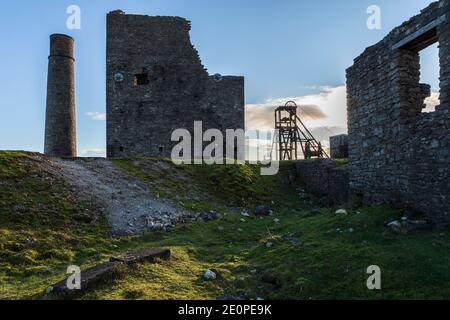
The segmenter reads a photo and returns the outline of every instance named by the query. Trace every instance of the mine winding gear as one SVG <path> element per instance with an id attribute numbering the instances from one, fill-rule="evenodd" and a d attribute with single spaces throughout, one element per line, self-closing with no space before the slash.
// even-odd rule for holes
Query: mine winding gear
<path id="1" fill-rule="evenodd" d="M 303 153 L 305 159 L 318 158 L 330 158 L 322 147 L 321 143 L 317 141 L 305 125 L 302 120 L 298 117 L 297 112 L 298 107 L 295 102 L 289 101 L 283 106 L 278 107 L 275 111 L 275 129 L 277 134 L 275 134 L 273 144 L 276 145 L 278 153 L 278 160 L 299 160 L 299 150 Z"/>

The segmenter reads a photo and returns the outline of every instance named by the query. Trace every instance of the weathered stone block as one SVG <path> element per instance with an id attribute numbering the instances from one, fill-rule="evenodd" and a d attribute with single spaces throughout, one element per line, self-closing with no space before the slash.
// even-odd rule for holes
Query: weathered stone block
<path id="1" fill-rule="evenodd" d="M 336 159 L 344 159 L 348 158 L 348 135 L 344 134 L 342 135 L 334 136 L 330 137 L 330 152 L 331 158 Z"/>
<path id="2" fill-rule="evenodd" d="M 295 162 L 296 170 L 297 174 L 303 182 L 305 187 L 306 191 L 318 197 L 326 199 L 328 205 L 334 205 L 344 203 L 349 201 L 349 174 L 347 165 L 339 165 L 336 161 L 328 159 L 314 159 L 312 160 L 303 160 Z"/>

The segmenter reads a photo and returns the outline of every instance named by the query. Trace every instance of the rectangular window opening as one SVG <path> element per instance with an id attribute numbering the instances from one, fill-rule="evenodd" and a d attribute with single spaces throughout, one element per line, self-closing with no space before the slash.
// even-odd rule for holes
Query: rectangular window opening
<path id="1" fill-rule="evenodd" d="M 149 78 L 148 73 L 142 73 L 140 74 L 135 74 L 135 86 L 139 86 L 146 85 L 150 84 L 150 82 Z"/>
<path id="2" fill-rule="evenodd" d="M 440 98 L 440 83 L 439 50 L 439 46 L 437 42 L 419 51 L 420 61 L 420 77 L 421 89 L 423 94 L 424 102 L 424 107 L 422 111 L 423 113 L 427 113 L 434 112 L 436 108 L 440 103 L 439 96 Z"/>

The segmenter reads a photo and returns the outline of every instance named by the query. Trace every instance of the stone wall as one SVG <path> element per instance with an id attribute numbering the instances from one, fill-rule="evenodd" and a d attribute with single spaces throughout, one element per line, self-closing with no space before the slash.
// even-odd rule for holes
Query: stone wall
<path id="1" fill-rule="evenodd" d="M 334 136 L 330 137 L 330 154 L 331 158 L 336 159 L 347 159 L 348 157 L 348 135 L 346 134 L 341 134 L 343 135 Z"/>
<path id="2" fill-rule="evenodd" d="M 350 186 L 352 194 L 360 197 L 367 203 L 390 202 L 425 214 L 438 225 L 450 224 L 450 112 L 450 0 L 443 0 L 432 4 L 416 16 L 392 31 L 379 43 L 366 49 L 362 55 L 355 59 L 353 66 L 347 70 L 349 148 L 350 169 Z M 420 84 L 420 66 L 419 51 L 438 40 L 440 55 L 440 104 L 433 113 L 422 113 L 425 97 L 429 95 L 430 87 L 425 84 Z"/>
<path id="3" fill-rule="evenodd" d="M 296 172 L 304 184 L 306 191 L 320 198 L 324 199 L 327 205 L 336 205 L 349 201 L 349 178 L 348 165 L 339 165 L 336 161 L 328 159 L 313 159 L 311 160 L 306 160 L 296 161 L 295 164 Z"/>
<path id="4" fill-rule="evenodd" d="M 156 17 L 137 15 L 127 15 L 120 11 L 115 11 L 107 15 L 107 153 L 108 157 L 170 156 L 172 148 L 176 143 L 171 143 L 171 135 L 174 129 L 183 128 L 193 131 L 194 121 L 203 121 L 203 129 L 216 128 L 223 132 L 227 129 L 244 129 L 244 78 L 235 76 L 210 76 L 202 64 L 197 51 L 191 43 L 189 35 L 190 22 L 180 17 Z"/>

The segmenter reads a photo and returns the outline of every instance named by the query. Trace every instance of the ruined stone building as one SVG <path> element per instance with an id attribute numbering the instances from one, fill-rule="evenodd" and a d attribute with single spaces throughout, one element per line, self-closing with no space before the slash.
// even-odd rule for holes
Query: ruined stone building
<path id="1" fill-rule="evenodd" d="M 350 167 L 350 186 L 352 193 L 363 199 L 365 203 L 390 201 L 426 214 L 435 222 L 442 225 L 450 223 L 450 19 L 450 0 L 443 0 L 432 4 L 416 16 L 392 31 L 380 42 L 366 49 L 364 53 L 354 60 L 354 65 L 347 70 L 349 149 Z M 420 83 L 420 66 L 419 51 L 436 42 L 439 42 L 440 72 L 440 104 L 433 113 L 423 113 L 424 98 L 430 95 L 430 86 Z"/>
<path id="2" fill-rule="evenodd" d="M 236 76 L 210 76 L 202 64 L 197 51 L 190 42 L 190 22 L 180 17 L 129 15 L 119 10 L 109 13 L 107 19 L 107 157 L 166 156 L 170 156 L 172 148 L 176 142 L 170 142 L 173 130 L 183 128 L 193 131 L 194 121 L 203 121 L 203 131 L 213 127 L 224 132 L 227 129 L 244 129 L 244 78 Z"/>

